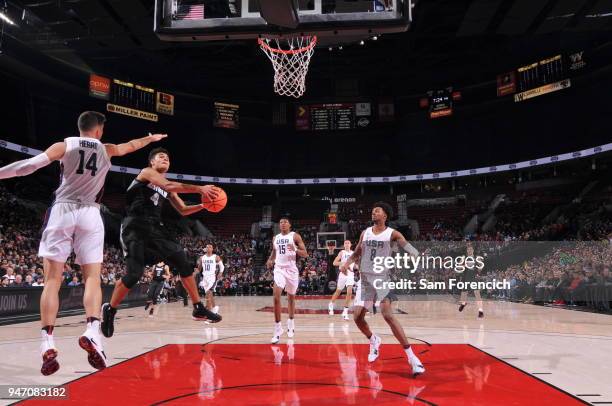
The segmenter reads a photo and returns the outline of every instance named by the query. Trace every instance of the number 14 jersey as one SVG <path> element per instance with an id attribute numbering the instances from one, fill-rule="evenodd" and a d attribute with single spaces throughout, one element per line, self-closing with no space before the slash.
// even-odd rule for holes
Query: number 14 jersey
<path id="1" fill-rule="evenodd" d="M 55 202 L 64 203 L 95 204 L 100 202 L 107 173 L 112 166 L 104 145 L 98 139 L 85 137 L 69 137 L 64 140 L 66 147 L 64 155 L 60 160 L 61 170 L 61 183 L 55 193 Z"/>

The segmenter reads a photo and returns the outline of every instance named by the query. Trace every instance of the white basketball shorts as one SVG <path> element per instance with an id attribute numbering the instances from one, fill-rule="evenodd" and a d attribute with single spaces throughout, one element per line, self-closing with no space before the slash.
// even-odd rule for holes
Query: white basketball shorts
<path id="1" fill-rule="evenodd" d="M 276 285 L 283 289 L 289 294 L 294 295 L 297 291 L 299 283 L 299 272 L 296 265 L 292 266 L 275 266 L 273 273 L 274 275 L 274 281 Z"/>
<path id="2" fill-rule="evenodd" d="M 355 283 L 354 278 L 354 273 L 350 271 L 348 271 L 346 276 L 344 273 L 340 272 L 338 276 L 337 287 L 337 289 L 343 290 L 346 286 L 354 286 Z"/>
<path id="3" fill-rule="evenodd" d="M 38 256 L 57 262 L 65 262 L 73 250 L 76 255 L 75 263 L 82 265 L 102 263 L 103 259 L 104 238 L 105 232 L 99 206 L 74 203 L 55 203 L 47 213 L 39 248 Z"/>
<path id="4" fill-rule="evenodd" d="M 207 292 L 214 287 L 216 281 L 216 277 L 214 273 L 203 273 L 201 282 L 200 283 L 200 287 L 204 289 L 205 292 Z"/>

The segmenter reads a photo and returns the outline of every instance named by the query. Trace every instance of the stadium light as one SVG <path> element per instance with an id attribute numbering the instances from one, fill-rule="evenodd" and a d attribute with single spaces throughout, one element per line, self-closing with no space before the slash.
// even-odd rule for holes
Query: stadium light
<path id="1" fill-rule="evenodd" d="M 6 22 L 11 25 L 15 25 L 15 24 L 4 12 L 0 11 L 0 19 Z"/>

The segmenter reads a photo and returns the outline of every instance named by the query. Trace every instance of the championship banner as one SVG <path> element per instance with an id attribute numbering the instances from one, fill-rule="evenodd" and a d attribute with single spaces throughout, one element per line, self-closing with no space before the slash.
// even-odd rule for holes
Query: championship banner
<path id="1" fill-rule="evenodd" d="M 517 81 L 516 74 L 514 71 L 503 74 L 497 75 L 497 96 L 500 97 L 516 93 L 517 87 Z"/>
<path id="2" fill-rule="evenodd" d="M 93 74 L 91 74 L 89 81 L 89 96 L 105 100 L 110 100 L 111 80 L 108 78 Z"/>
<path id="3" fill-rule="evenodd" d="M 158 115 L 156 114 L 143 111 L 126 107 L 120 106 L 115 104 L 107 103 L 107 111 L 110 112 L 124 115 L 137 118 L 155 122 L 158 122 Z"/>
<path id="4" fill-rule="evenodd" d="M 174 115 L 174 96 L 170 94 L 161 92 L 157 92 L 156 99 L 156 111 L 159 113 L 169 115 Z"/>
<path id="5" fill-rule="evenodd" d="M 514 98 L 515 102 L 521 102 L 533 98 L 568 88 L 572 85 L 570 79 L 566 79 L 561 81 L 549 84 L 516 94 L 515 94 Z"/>
<path id="6" fill-rule="evenodd" d="M 213 124 L 215 127 L 237 129 L 239 128 L 239 105 L 218 102 L 214 102 L 215 116 Z"/>

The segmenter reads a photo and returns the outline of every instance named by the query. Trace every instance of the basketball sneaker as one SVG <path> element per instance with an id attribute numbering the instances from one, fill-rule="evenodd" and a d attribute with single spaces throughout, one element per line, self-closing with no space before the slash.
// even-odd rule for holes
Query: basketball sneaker
<path id="1" fill-rule="evenodd" d="M 348 309 L 349 308 L 345 307 L 342 313 L 342 316 L 343 320 L 348 321 L 350 320 L 348 313 Z"/>
<path id="2" fill-rule="evenodd" d="M 328 306 L 328 314 L 330 315 L 334 315 L 334 305 L 333 303 L 329 303 Z"/>
<path id="3" fill-rule="evenodd" d="M 219 306 L 214 306 L 212 310 L 213 313 L 218 314 L 219 312 Z"/>
<path id="4" fill-rule="evenodd" d="M 193 320 L 202 321 L 206 320 L 212 323 L 216 323 L 221 321 L 222 319 L 221 315 L 216 314 L 205 308 L 201 302 L 196 305 L 192 313 Z"/>
<path id="5" fill-rule="evenodd" d="M 413 377 L 417 377 L 417 376 L 422 374 L 425 372 L 425 368 L 423 367 L 422 363 L 412 350 L 412 348 L 408 347 L 405 351 L 407 355 L 410 366 L 411 365 Z"/>
<path id="6" fill-rule="evenodd" d="M 111 307 L 109 303 L 104 303 L 101 309 L 102 317 L 101 326 L 100 324 L 102 334 L 108 338 L 112 337 L 114 333 L 114 320 L 117 310 Z"/>
<path id="7" fill-rule="evenodd" d="M 91 366 L 99 371 L 107 367 L 107 358 L 104 352 L 102 344 L 102 339 L 97 331 L 89 327 L 87 329 L 79 339 L 79 346 L 88 353 L 88 361 Z"/>
<path id="8" fill-rule="evenodd" d="M 459 312 L 462 312 L 466 306 L 468 304 L 464 302 L 462 303 L 460 303 L 460 305 L 458 309 Z"/>
<path id="9" fill-rule="evenodd" d="M 368 359 L 369 362 L 373 362 L 378 358 L 379 354 L 379 348 L 381 344 L 381 339 L 377 336 L 374 333 L 370 338 L 370 348 L 369 352 Z"/>
<path id="10" fill-rule="evenodd" d="M 58 352 L 54 344 L 53 335 L 48 335 L 45 330 L 41 330 L 41 337 L 42 339 L 40 349 L 43 363 L 41 369 L 42 375 L 47 376 L 52 374 L 59 370 L 59 364 L 57 360 Z"/>
<path id="11" fill-rule="evenodd" d="M 481 309 L 479 309 L 478 314 L 478 318 L 484 318 L 484 311 Z"/>
<path id="12" fill-rule="evenodd" d="M 152 306 L 151 309 L 149 311 L 149 316 L 147 316 L 151 318 L 154 317 L 154 309 Z"/>
<path id="13" fill-rule="evenodd" d="M 272 344 L 277 344 L 280 340 L 281 335 L 282 337 L 283 332 L 281 323 L 280 322 L 275 324 L 274 333 L 272 338 L 271 341 Z"/>
<path id="14" fill-rule="evenodd" d="M 287 334 L 288 338 L 290 338 L 294 337 L 294 330 L 295 324 L 294 319 L 288 319 L 287 322 Z"/>

